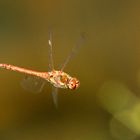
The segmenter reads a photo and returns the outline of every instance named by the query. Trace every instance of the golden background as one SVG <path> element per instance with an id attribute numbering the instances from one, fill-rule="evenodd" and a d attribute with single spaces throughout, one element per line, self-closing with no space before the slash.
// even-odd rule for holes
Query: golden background
<path id="1" fill-rule="evenodd" d="M 68 55 L 79 39 L 81 32 L 85 32 L 86 39 L 83 46 L 76 55 L 76 57 L 69 62 L 64 71 L 77 77 L 81 83 L 80 88 L 74 91 L 59 89 L 59 105 L 58 110 L 54 107 L 51 94 L 51 84 L 47 83 L 41 94 L 32 94 L 22 89 L 19 82 L 24 78 L 23 74 L 1 69 L 0 74 L 0 139 L 3 140 L 59 140 L 134 140 L 139 139 L 140 129 L 140 119 L 139 114 L 140 106 L 139 102 L 140 90 L 140 14 L 140 2 L 136 1 L 116 0 L 118 1 L 108 0 L 75 0 L 70 1 L 66 0 L 47 0 L 49 1 L 42 0 L 38 1 L 28 0 L 22 0 L 18 2 L 13 0 L 0 0 L 0 63 L 6 63 L 31 69 L 41 71 L 48 71 L 48 27 L 52 26 L 53 38 L 53 53 L 55 64 L 55 68 L 59 69 Z"/>

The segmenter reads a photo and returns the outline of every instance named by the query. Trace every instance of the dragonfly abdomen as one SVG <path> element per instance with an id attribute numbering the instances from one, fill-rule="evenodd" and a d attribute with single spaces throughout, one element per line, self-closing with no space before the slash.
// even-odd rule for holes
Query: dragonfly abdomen
<path id="1" fill-rule="evenodd" d="M 4 63 L 0 64 L 0 68 L 3 68 L 9 70 L 18 72 L 31 75 L 36 76 L 42 78 L 46 80 L 48 79 L 48 73 L 46 72 L 39 72 L 31 70 L 16 66 L 8 64 L 2 64 Z"/>

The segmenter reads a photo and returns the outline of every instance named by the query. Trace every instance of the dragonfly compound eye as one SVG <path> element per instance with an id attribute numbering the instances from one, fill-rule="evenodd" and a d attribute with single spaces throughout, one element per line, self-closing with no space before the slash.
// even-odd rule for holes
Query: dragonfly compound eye
<path id="1" fill-rule="evenodd" d="M 68 86 L 70 88 L 68 89 L 73 89 L 73 90 L 78 88 L 80 84 L 79 80 L 75 79 L 77 78 L 72 78 L 69 82 Z"/>

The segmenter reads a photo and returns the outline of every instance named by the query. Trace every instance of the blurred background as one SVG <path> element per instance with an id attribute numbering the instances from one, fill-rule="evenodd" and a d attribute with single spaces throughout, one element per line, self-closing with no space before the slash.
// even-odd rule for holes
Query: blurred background
<path id="1" fill-rule="evenodd" d="M 41 94 L 34 94 L 24 90 L 20 84 L 25 75 L 23 74 L 1 69 L 0 72 L 0 140 L 44 140 L 48 139 L 53 140 L 126 140 L 136 140 L 140 139 L 140 63 L 140 13 L 140 1 L 120 0 L 115 1 L 111 0 L 68 0 L 46 0 L 35 1 L 31 0 L 0 0 L 0 63 L 6 63 L 31 69 L 41 71 L 48 71 L 48 27 L 52 26 L 53 38 L 53 53 L 56 70 L 61 66 L 73 47 L 75 46 L 82 32 L 85 32 L 86 39 L 83 46 L 76 55 L 76 57 L 69 62 L 65 69 L 67 73 L 78 78 L 81 84 L 79 89 L 74 91 L 66 90 L 59 90 L 59 105 L 58 109 L 55 108 L 53 102 L 51 94 L 51 83 L 47 83 Z"/>

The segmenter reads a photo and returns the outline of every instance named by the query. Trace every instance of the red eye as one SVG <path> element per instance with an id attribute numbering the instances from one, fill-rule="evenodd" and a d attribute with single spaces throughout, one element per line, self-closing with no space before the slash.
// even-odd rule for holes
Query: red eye
<path id="1" fill-rule="evenodd" d="M 78 80 L 76 78 L 72 78 L 69 82 L 68 87 L 70 88 L 68 89 L 73 89 L 73 90 L 78 88 L 80 84 Z"/>
<path id="2" fill-rule="evenodd" d="M 76 84 L 72 82 L 70 83 L 71 85 L 71 89 L 75 89 L 76 88 Z"/>

